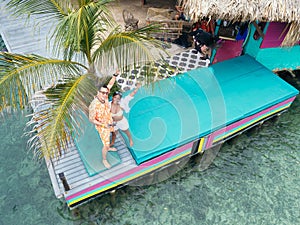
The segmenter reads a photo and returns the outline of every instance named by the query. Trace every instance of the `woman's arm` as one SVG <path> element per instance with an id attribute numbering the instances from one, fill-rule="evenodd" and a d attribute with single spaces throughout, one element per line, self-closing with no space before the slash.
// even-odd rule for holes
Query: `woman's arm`
<path id="1" fill-rule="evenodd" d="M 142 84 L 138 83 L 137 82 L 136 87 L 130 94 L 131 98 L 132 97 L 136 94 L 138 90 L 141 86 L 141 85 Z"/>

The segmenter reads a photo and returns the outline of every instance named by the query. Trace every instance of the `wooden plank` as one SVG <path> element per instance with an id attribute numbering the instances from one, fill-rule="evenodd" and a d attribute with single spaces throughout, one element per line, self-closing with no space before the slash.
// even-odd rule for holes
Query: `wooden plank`
<path id="1" fill-rule="evenodd" d="M 67 181 L 71 184 L 73 185 L 75 183 L 82 179 L 90 178 L 88 174 L 86 172 L 84 173 L 76 173 L 76 176 L 68 177 L 67 176 Z M 83 167 L 81 171 L 85 171 L 85 167 L 84 169 Z"/>
<path id="2" fill-rule="evenodd" d="M 192 23 L 186 21 L 178 20 L 153 20 L 149 19 L 148 22 L 149 23 L 154 23 L 161 24 L 162 26 L 161 30 L 163 31 L 153 34 L 153 37 L 159 39 L 165 39 L 167 42 L 170 38 L 173 42 L 173 40 L 179 38 L 182 33 L 183 27 L 184 26 L 192 26 Z"/>
<path id="3" fill-rule="evenodd" d="M 50 161 L 49 161 L 45 159 L 48 166 L 47 165 L 48 171 L 52 185 L 54 192 L 54 193 L 57 198 L 61 198 L 63 195 L 63 193 L 58 181 L 60 179 L 57 179 L 54 169 Z"/>
<path id="4" fill-rule="evenodd" d="M 75 187 L 75 184 L 78 183 L 78 182 L 83 180 L 89 178 L 88 174 L 86 173 L 77 173 L 76 176 L 70 177 L 72 178 L 68 177 L 67 179 L 68 183 L 73 186 Z"/>
<path id="5" fill-rule="evenodd" d="M 74 187 L 67 193 L 65 193 L 65 197 L 69 196 L 80 191 L 85 189 L 89 187 L 97 184 L 101 182 L 102 181 L 109 179 L 120 173 L 126 172 L 136 166 L 131 164 L 132 165 L 127 165 L 120 168 L 119 167 L 116 173 L 111 173 L 105 174 L 101 173 L 98 175 L 97 175 L 96 179 L 92 179 L 88 178 L 87 179 L 83 179 L 76 183 L 73 183 L 74 186 L 76 186 L 76 188 Z"/>
<path id="6" fill-rule="evenodd" d="M 55 170 L 55 171 L 58 177 L 59 172 L 60 173 L 64 173 L 67 179 L 68 177 L 69 179 L 69 175 L 75 176 L 72 174 L 78 174 L 78 172 L 83 170 L 84 172 L 85 170 L 85 169 L 84 165 L 81 164 L 76 167 L 72 168 L 71 168 L 68 170 Z"/>
<path id="7" fill-rule="evenodd" d="M 75 159 L 79 157 L 79 153 L 75 150 L 72 151 L 75 152 L 69 155 L 66 155 L 65 157 L 58 160 L 53 160 L 53 164 L 55 165 L 67 163 L 69 161 Z"/>
<path id="8" fill-rule="evenodd" d="M 261 37 L 264 38 L 264 34 L 260 27 L 258 25 L 254 20 L 252 23 Z"/>
<path id="9" fill-rule="evenodd" d="M 67 168 L 72 168 L 76 165 L 73 164 L 76 164 L 81 163 L 82 165 L 82 161 L 80 157 L 79 156 L 75 158 L 68 161 L 66 161 L 63 163 L 58 164 L 54 166 L 56 170 L 67 170 Z"/>
<path id="10" fill-rule="evenodd" d="M 55 168 L 55 171 L 57 174 L 63 172 L 68 171 L 66 170 L 71 170 L 71 169 L 79 166 L 82 165 L 82 161 L 80 160 L 77 161 L 77 162 L 67 166 L 62 165 L 61 164 L 59 169 L 58 170 L 56 166 Z"/>
<path id="11" fill-rule="evenodd" d="M 122 163 L 108 170 L 102 172 L 91 177 L 87 173 L 79 155 L 78 151 L 73 144 L 74 151 L 64 155 L 60 160 L 56 160 L 54 170 L 55 168 L 56 178 L 58 180 L 59 188 L 63 190 L 63 185 L 59 178 L 59 173 L 63 172 L 71 189 L 68 193 L 72 193 L 73 191 L 77 192 L 90 186 L 98 183 L 105 180 L 105 179 L 109 179 L 115 176 L 121 172 L 124 172 L 130 169 L 136 165 L 134 160 L 131 155 L 131 154 L 124 143 L 124 139 L 119 135 L 117 137 L 115 146 L 117 147 Z"/>
<path id="12" fill-rule="evenodd" d="M 111 178 L 115 176 L 120 173 L 125 172 L 137 166 L 134 164 L 124 164 L 120 167 L 115 166 L 116 170 L 115 173 L 110 172 L 102 173 L 98 174 L 93 177 L 95 179 L 91 179 L 90 177 L 85 179 L 81 179 L 81 180 L 72 184 L 73 186 L 71 190 L 66 194 L 65 193 L 65 197 L 71 195 L 87 188 L 96 184 L 100 183 L 100 182 Z"/>

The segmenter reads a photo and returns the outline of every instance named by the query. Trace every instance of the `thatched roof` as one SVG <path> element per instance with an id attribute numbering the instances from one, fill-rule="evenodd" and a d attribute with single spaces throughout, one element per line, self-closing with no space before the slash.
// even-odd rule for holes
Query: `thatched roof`
<path id="1" fill-rule="evenodd" d="M 282 45 L 288 46 L 293 45 L 300 40 L 300 0 L 178 0 L 179 4 L 183 6 L 185 12 L 190 16 L 192 20 L 196 20 L 202 17 L 207 17 L 216 18 L 234 21 L 253 21 L 257 20 L 262 21 L 271 21 L 286 22 L 291 23 L 288 33 Z"/>

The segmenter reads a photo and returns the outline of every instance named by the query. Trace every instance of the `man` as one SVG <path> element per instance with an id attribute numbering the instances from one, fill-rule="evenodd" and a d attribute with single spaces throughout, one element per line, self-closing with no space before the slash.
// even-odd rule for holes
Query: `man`
<path id="1" fill-rule="evenodd" d="M 114 131 L 113 122 L 112 116 L 110 110 L 110 106 L 108 100 L 108 95 L 111 89 L 115 82 L 116 78 L 118 75 L 118 70 L 113 76 L 107 85 L 102 86 L 97 93 L 96 97 L 94 99 L 91 103 L 89 107 L 89 119 L 95 126 L 99 134 L 103 144 L 102 153 L 103 162 L 104 166 L 108 169 L 112 166 L 107 162 L 107 152 L 110 151 L 117 151 L 117 149 L 112 147 L 110 147 L 110 133 Z"/>

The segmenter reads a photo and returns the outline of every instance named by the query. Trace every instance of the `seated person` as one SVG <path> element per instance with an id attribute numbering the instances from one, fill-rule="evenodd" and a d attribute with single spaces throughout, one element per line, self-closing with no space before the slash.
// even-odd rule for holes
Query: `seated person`
<path id="1" fill-rule="evenodd" d="M 215 23 L 213 19 L 210 19 L 205 17 L 205 18 L 202 19 L 198 22 L 200 26 L 200 28 L 206 32 L 211 33 L 213 35 L 214 35 L 215 25 Z"/>
<path id="2" fill-rule="evenodd" d="M 199 52 L 204 55 L 204 56 L 200 58 L 204 60 L 206 59 L 209 59 L 211 56 L 211 52 L 213 47 L 215 43 L 215 39 L 212 34 L 203 30 L 197 26 L 195 25 L 193 28 L 191 33 L 190 34 L 193 38 L 195 49 Z"/>
<path id="3" fill-rule="evenodd" d="M 181 20 L 188 21 L 187 17 L 184 15 L 184 11 L 182 7 L 177 5 L 175 5 L 176 11 L 177 9 L 177 14 L 175 16 L 175 20 Z"/>

